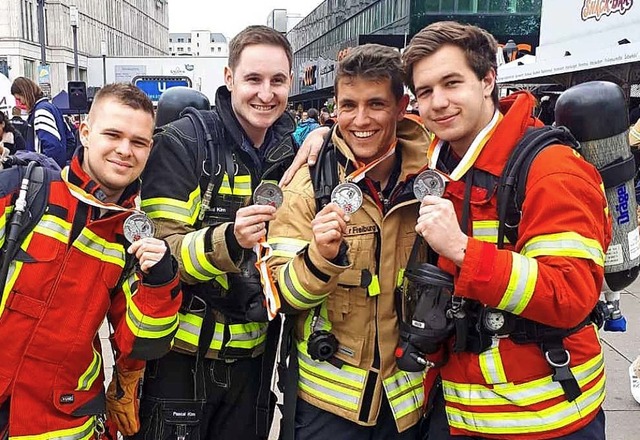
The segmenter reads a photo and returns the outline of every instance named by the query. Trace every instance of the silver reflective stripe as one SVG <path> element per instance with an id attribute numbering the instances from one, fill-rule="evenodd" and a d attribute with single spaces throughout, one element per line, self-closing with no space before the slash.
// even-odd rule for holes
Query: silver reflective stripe
<path id="1" fill-rule="evenodd" d="M 103 244 L 97 241 L 92 240 L 91 238 L 86 235 L 87 231 L 86 229 L 77 237 L 77 242 L 95 251 L 100 254 L 122 262 L 120 266 L 124 266 L 125 256 L 124 250 L 107 247 Z M 112 246 L 121 248 L 123 247 L 114 243 L 110 243 Z M 108 243 L 107 241 L 97 236 L 98 238 L 106 243 Z"/>
<path id="2" fill-rule="evenodd" d="M 514 384 L 506 384 L 491 389 L 481 385 L 458 384 L 443 380 L 443 390 L 446 399 L 451 401 L 468 405 L 488 406 L 509 405 L 526 406 L 563 395 L 564 391 L 559 383 L 552 380 L 551 376 L 537 380 L 532 383 Z M 595 362 L 590 361 L 580 366 L 571 368 L 573 375 L 581 386 L 594 379 L 594 375 L 602 371 L 604 364 L 604 357 L 600 355 L 594 358 Z"/>
<path id="3" fill-rule="evenodd" d="M 459 410 L 448 405 L 446 409 L 448 419 L 451 426 L 469 430 L 473 432 L 496 434 L 511 434 L 547 431 L 565 426 L 584 416 L 598 410 L 598 408 L 605 396 L 604 376 L 600 381 L 572 402 L 564 401 L 558 404 L 540 411 L 502 412 L 483 413 Z"/>
<path id="4" fill-rule="evenodd" d="M 305 309 L 314 307 L 324 301 L 325 296 L 313 300 L 307 297 L 304 293 L 312 295 L 307 292 L 301 292 L 296 286 L 293 278 L 295 275 L 293 268 L 293 262 L 291 261 L 281 269 L 279 279 L 281 283 L 281 293 L 291 302 L 294 307 Z"/>
<path id="5" fill-rule="evenodd" d="M 512 253 L 512 265 L 510 277 L 508 285 L 502 299 L 497 308 L 503 310 L 516 314 L 520 314 L 528 304 L 533 294 L 537 280 L 538 272 L 538 265 L 536 260 L 516 253 Z"/>
<path id="6" fill-rule="evenodd" d="M 526 255 L 540 256 L 545 255 L 557 255 L 556 251 L 567 251 L 568 255 L 572 251 L 581 251 L 588 255 L 596 262 L 601 262 L 604 258 L 602 250 L 588 245 L 578 240 L 564 239 L 559 240 L 549 240 L 533 242 L 529 242 L 522 248 L 521 252 Z"/>
<path id="7" fill-rule="evenodd" d="M 363 386 L 366 375 L 363 369 L 362 374 L 358 374 L 355 372 L 350 372 L 343 369 L 339 369 L 326 362 L 322 362 L 314 361 L 299 349 L 298 351 L 298 355 L 300 362 L 306 364 L 313 370 L 319 370 L 329 377 L 333 378 L 333 380 L 338 380 L 341 378 Z"/>
<path id="8" fill-rule="evenodd" d="M 269 243 L 272 248 L 274 255 L 278 255 L 288 257 L 292 257 L 296 255 L 300 251 L 305 248 L 306 244 L 302 245 L 290 243 L 283 243 L 281 239 L 277 241 L 272 243 L 271 240 Z"/>
<path id="9" fill-rule="evenodd" d="M 499 349 L 500 339 L 493 337 L 491 347 L 483 352 L 479 356 L 479 363 L 486 383 L 491 384 L 498 384 L 507 382 L 507 380 Z"/>
<path id="10" fill-rule="evenodd" d="M 152 332 L 163 332 L 169 330 L 175 326 L 175 321 L 170 323 L 164 324 L 153 324 L 145 323 L 138 319 L 131 308 L 127 308 L 127 316 L 135 326 L 137 328 L 141 330 Z"/>
<path id="11" fill-rule="evenodd" d="M 304 386 L 312 390 L 314 390 L 322 394 L 333 398 L 339 401 L 343 401 L 357 408 L 359 399 L 358 397 L 348 395 L 324 386 L 316 382 L 313 382 L 307 379 L 301 374 L 299 377 L 299 385 Z M 316 395 L 319 399 L 321 397 Z M 335 403 L 334 401 L 329 403 Z M 326 401 L 326 399 L 321 399 Z"/>
<path id="12" fill-rule="evenodd" d="M 421 407 L 424 401 L 424 392 L 422 383 L 424 376 L 424 372 L 409 372 L 399 371 L 394 375 L 382 381 L 387 395 L 387 399 L 390 403 L 395 419 L 398 419 Z"/>
<path id="13" fill-rule="evenodd" d="M 54 221 L 48 220 L 43 217 L 43 218 L 36 227 L 35 230 L 42 228 L 52 231 L 65 237 L 68 237 L 70 229 L 64 227 L 64 226 L 60 225 Z"/>

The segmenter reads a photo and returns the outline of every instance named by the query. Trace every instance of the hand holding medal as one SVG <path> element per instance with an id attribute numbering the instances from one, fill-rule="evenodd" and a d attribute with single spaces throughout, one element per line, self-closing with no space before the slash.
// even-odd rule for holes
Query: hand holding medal
<path id="1" fill-rule="evenodd" d="M 125 237 L 132 245 L 126 250 L 138 259 L 141 271 L 148 275 L 150 269 L 160 261 L 168 251 L 164 241 L 154 238 L 155 229 L 153 224 L 149 218 L 143 212 L 136 212 L 129 216 L 123 223 L 123 232 Z"/>

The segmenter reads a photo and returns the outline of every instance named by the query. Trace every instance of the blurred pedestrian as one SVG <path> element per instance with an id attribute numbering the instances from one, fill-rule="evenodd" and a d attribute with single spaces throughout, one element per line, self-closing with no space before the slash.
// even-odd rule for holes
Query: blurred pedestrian
<path id="1" fill-rule="evenodd" d="M 23 150 L 25 147 L 25 142 L 19 131 L 15 129 L 4 112 L 0 112 L 0 147 L 8 148 L 8 154 L 14 154 L 16 150 Z"/>
<path id="2" fill-rule="evenodd" d="M 12 112 L 12 117 L 10 121 L 15 129 L 19 131 L 24 140 L 26 138 L 29 125 L 22 116 L 22 110 L 17 107 L 13 107 Z"/>
<path id="3" fill-rule="evenodd" d="M 302 120 L 298 125 L 293 135 L 297 144 L 300 146 L 308 134 L 316 128 L 320 126 L 318 122 L 318 112 L 315 108 L 311 108 L 303 113 Z"/>
<path id="4" fill-rule="evenodd" d="M 62 167 L 66 165 L 68 157 L 68 146 L 72 152 L 75 148 L 75 139 L 65 122 L 59 109 L 47 99 L 38 85 L 28 78 L 18 77 L 14 81 L 11 87 L 11 92 L 16 101 L 16 107 L 29 112 L 28 123 L 31 128 L 27 131 L 26 142 L 26 150 L 42 153 L 52 158 Z"/>

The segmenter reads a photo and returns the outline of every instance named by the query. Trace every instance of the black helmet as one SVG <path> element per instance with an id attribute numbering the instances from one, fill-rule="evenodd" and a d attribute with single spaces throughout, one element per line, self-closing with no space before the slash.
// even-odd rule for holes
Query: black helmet
<path id="1" fill-rule="evenodd" d="M 191 88 L 180 86 L 170 88 L 162 93 L 158 102 L 156 117 L 156 127 L 160 127 L 175 120 L 179 119 L 181 112 L 188 107 L 193 107 L 199 110 L 210 110 L 210 103 L 206 95 L 201 92 Z"/>

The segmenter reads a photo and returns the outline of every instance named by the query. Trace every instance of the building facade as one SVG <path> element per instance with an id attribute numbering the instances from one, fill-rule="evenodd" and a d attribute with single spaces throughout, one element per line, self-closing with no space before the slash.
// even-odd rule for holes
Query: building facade
<path id="1" fill-rule="evenodd" d="M 169 33 L 169 52 L 171 56 L 228 56 L 228 44 L 227 39 L 222 33 L 216 33 L 206 30 L 194 30 L 189 33 Z"/>
<path id="2" fill-rule="evenodd" d="M 418 31 L 429 24 L 437 21 L 452 20 L 475 24 L 488 30 L 504 45 L 509 39 L 532 48 L 537 46 L 540 36 L 540 17 L 542 0 L 326 0 L 286 34 L 294 50 L 294 82 L 290 98 L 294 104 L 302 104 L 304 108 L 322 106 L 325 100 L 333 95 L 335 65 L 350 47 L 366 43 L 379 43 L 402 49 Z"/>
<path id="3" fill-rule="evenodd" d="M 87 56 L 157 56 L 168 54 L 168 0 L 113 0 L 103 1 L 63 0 L 1 0 L 0 5 L 0 72 L 12 79 L 19 76 L 26 76 L 37 82 L 40 73 L 41 55 L 38 28 L 38 2 L 44 2 L 44 34 L 46 61 L 49 66 L 49 76 L 52 95 L 67 88 L 67 81 L 75 79 L 73 32 L 70 15 L 70 6 L 75 5 L 78 9 L 79 17 L 77 29 L 78 59 L 81 80 L 87 80 Z"/>

